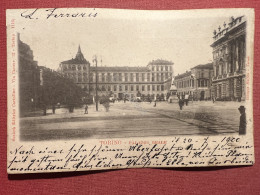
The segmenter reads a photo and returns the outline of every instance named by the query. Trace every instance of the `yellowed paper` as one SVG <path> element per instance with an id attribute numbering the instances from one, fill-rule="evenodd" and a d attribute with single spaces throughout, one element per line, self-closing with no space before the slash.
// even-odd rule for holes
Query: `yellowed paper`
<path id="1" fill-rule="evenodd" d="M 190 167 L 213 166 L 254 165 L 253 124 L 253 77 L 254 9 L 210 9 L 206 10 L 158 11 L 81 8 L 46 8 L 44 9 L 25 9 L 7 10 L 6 15 L 7 34 L 8 116 L 8 151 L 7 170 L 9 174 L 114 169 L 152 167 Z"/>

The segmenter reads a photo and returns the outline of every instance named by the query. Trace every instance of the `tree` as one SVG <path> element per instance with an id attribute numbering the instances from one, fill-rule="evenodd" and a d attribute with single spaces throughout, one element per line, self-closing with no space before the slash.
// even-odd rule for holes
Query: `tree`
<path id="1" fill-rule="evenodd" d="M 82 99 L 85 95 L 86 93 L 78 86 L 71 80 L 56 72 L 46 68 L 43 70 L 43 74 L 42 99 L 42 103 L 46 106 L 52 106 L 57 104 L 58 103 L 62 104 L 68 107 L 70 112 L 73 112 L 75 106 L 78 106 L 82 104 Z"/>

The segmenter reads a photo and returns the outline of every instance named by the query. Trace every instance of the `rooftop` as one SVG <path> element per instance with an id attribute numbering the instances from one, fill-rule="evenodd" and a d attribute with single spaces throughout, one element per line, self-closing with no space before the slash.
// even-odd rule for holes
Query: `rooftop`
<path id="1" fill-rule="evenodd" d="M 101 72 L 103 71 L 106 72 L 104 71 L 119 72 L 146 72 L 150 70 L 146 67 L 119 67 L 115 66 L 111 67 L 107 66 L 102 66 L 104 67 L 97 67 L 97 70 Z M 92 66 L 90 67 L 90 71 L 95 71 L 96 69 L 96 67 Z"/>
<path id="2" fill-rule="evenodd" d="M 229 32 L 240 25 L 246 21 L 245 17 L 244 16 L 240 16 L 236 18 L 235 19 L 232 15 L 229 20 L 228 25 L 224 22 L 223 24 L 223 28 L 222 29 L 220 25 L 218 28 L 218 30 L 214 30 L 213 35 L 214 33 L 213 40 L 214 38 L 214 42 L 222 38 Z"/>
<path id="3" fill-rule="evenodd" d="M 190 69 L 213 69 L 213 63 L 207 63 L 209 64 L 204 64 L 198 65 Z"/>
<path id="4" fill-rule="evenodd" d="M 75 58 L 71 58 L 73 59 L 61 62 L 63 64 L 91 64 L 86 60 L 79 60 Z"/>
<path id="5" fill-rule="evenodd" d="M 174 79 L 177 80 L 175 79 L 179 79 L 191 76 L 191 71 L 186 71 L 186 72 L 182 74 L 178 74 L 177 77 L 176 75 Z"/>
<path id="6" fill-rule="evenodd" d="M 80 45 L 79 44 L 78 51 L 75 58 L 73 58 L 70 60 L 64 61 L 60 63 L 64 64 L 90 64 L 84 57 L 81 51 Z"/>
<path id="7" fill-rule="evenodd" d="M 161 59 L 156 59 L 158 60 L 154 60 L 148 63 L 148 65 L 173 65 L 173 62 Z"/>

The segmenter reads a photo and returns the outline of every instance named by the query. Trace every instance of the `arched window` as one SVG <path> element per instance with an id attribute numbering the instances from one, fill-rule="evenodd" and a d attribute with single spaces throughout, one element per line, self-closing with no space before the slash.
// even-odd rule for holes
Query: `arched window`
<path id="1" fill-rule="evenodd" d="M 224 67 L 224 63 L 222 59 L 219 61 L 219 74 L 217 75 L 222 75 L 223 73 Z"/>
<path id="2" fill-rule="evenodd" d="M 219 74 L 219 65 L 217 63 L 216 68 L 216 76 L 220 75 Z"/>
<path id="3" fill-rule="evenodd" d="M 83 73 L 83 79 L 86 83 L 87 81 L 88 77 L 87 79 L 87 73 Z"/>
<path id="4" fill-rule="evenodd" d="M 79 72 L 78 77 L 78 82 L 82 82 L 82 76 Z"/>

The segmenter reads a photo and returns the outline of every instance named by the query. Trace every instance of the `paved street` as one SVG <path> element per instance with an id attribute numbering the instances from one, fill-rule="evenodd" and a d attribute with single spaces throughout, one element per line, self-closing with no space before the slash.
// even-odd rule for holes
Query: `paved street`
<path id="1" fill-rule="evenodd" d="M 200 102 L 189 102 L 189 106 L 184 106 L 183 110 L 179 110 L 178 104 L 163 102 L 157 102 L 157 106 L 153 107 L 154 103 L 120 102 L 111 103 L 109 112 L 105 112 L 104 106 L 99 105 L 99 112 L 95 111 L 95 105 L 89 105 L 89 114 L 84 114 L 84 108 L 75 109 L 73 113 L 69 113 L 67 109 L 63 108 L 57 109 L 55 114 L 51 114 L 51 110 L 48 109 L 47 116 L 25 117 L 20 120 L 21 129 L 20 134 L 22 140 L 27 141 L 53 140 L 62 139 L 113 138 L 132 137 L 155 136 L 191 135 L 214 135 L 238 132 L 239 118 L 240 114 L 237 108 L 242 104 L 238 102 L 217 102 L 204 101 Z"/>

